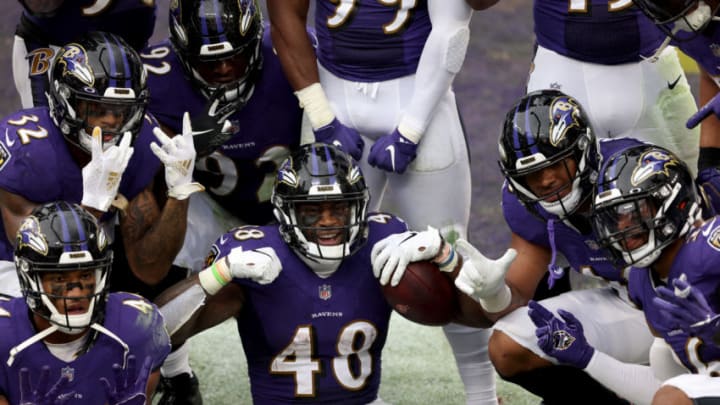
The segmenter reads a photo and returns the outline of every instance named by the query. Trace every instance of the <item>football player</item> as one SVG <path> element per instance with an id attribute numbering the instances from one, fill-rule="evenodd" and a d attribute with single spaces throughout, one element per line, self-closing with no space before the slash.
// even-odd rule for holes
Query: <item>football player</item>
<path id="1" fill-rule="evenodd" d="M 478 300 L 496 322 L 489 346 L 491 360 L 500 376 L 527 389 L 552 404 L 616 404 L 628 403 L 588 376 L 569 367 L 560 366 L 538 347 L 526 304 L 534 295 L 544 275 L 549 271 L 551 284 L 561 275 L 561 264 L 565 263 L 583 274 L 610 282 L 608 287 L 566 292 L 540 301 L 549 308 L 572 308 L 577 317 L 593 327 L 588 329 L 588 340 L 610 354 L 631 363 L 646 363 L 652 339 L 641 313 L 624 299 L 626 278 L 621 266 L 609 260 L 592 232 L 589 220 L 593 182 L 601 159 L 628 145 L 642 144 L 635 139 L 623 138 L 598 142 L 583 108 L 577 100 L 557 90 L 539 90 L 522 97 L 507 113 L 499 143 L 501 169 L 506 179 L 502 194 L 503 213 L 511 231 L 511 252 L 496 261 L 490 261 L 479 252 L 460 243 L 455 248 L 467 258 L 455 284 L 459 289 Z"/>
<path id="2" fill-rule="evenodd" d="M 222 234 L 235 225 L 244 224 L 263 225 L 273 220 L 272 207 L 269 200 L 278 166 L 299 145 L 302 113 L 273 48 L 268 29 L 264 26 L 259 4 L 254 0 L 231 1 L 225 0 L 179 0 L 171 3 L 169 14 L 170 35 L 168 39 L 143 51 L 141 57 L 148 72 L 149 110 L 169 133 L 181 131 L 183 110 L 190 112 L 192 125 L 197 134 L 193 139 L 198 155 L 193 176 L 206 187 L 207 193 L 196 194 L 190 199 L 188 226 L 194 232 L 188 232 L 181 251 L 173 262 L 178 266 L 199 271 L 203 266 L 208 247 Z M 184 347 L 173 352 L 163 367 L 163 398 L 159 404 L 171 403 L 168 396 L 187 397 L 182 391 L 189 386 L 186 379 L 195 380 L 190 374 L 189 347 Z"/>
<path id="3" fill-rule="evenodd" d="M 156 300 L 166 318 L 174 344 L 232 317 L 236 318 L 248 365 L 253 401 L 257 403 L 293 403 L 299 400 L 316 403 L 384 403 L 378 396 L 382 349 L 385 343 L 391 310 L 373 273 L 402 275 L 405 262 L 431 260 L 438 263 L 441 271 L 454 271 L 458 266 L 458 257 L 436 229 L 409 233 L 404 222 L 389 214 L 368 213 L 369 193 L 359 166 L 350 156 L 330 144 L 315 143 L 304 145 L 284 162 L 278 173 L 272 198 L 280 225 L 238 227 L 222 235 L 212 247 L 208 267 L 166 291 Z"/>
<path id="4" fill-rule="evenodd" d="M 59 201 L 38 206 L 19 226 L 14 257 L 23 297 L 0 300 L 0 322 L 3 333 L 0 337 L 0 404 L 144 404 L 151 396 L 159 377 L 159 367 L 170 350 L 170 341 L 162 316 L 154 305 L 140 296 L 127 293 L 108 293 L 108 285 L 113 257 L 108 238 L 94 216 L 76 204 Z"/>
<path id="5" fill-rule="evenodd" d="M 273 48 L 269 33 L 263 23 L 260 8 L 256 0 L 231 1 L 223 0 L 183 0 L 172 3 L 169 13 L 170 38 L 145 50 L 141 56 L 148 74 L 149 102 L 148 109 L 168 132 L 177 133 L 181 130 L 183 111 L 189 111 L 193 128 L 200 134 L 193 138 L 198 155 L 194 177 L 206 187 L 207 194 L 223 208 L 214 206 L 215 218 L 194 218 L 194 205 L 202 205 L 208 202 L 191 199 L 191 223 L 198 226 L 192 241 L 187 241 L 176 263 L 200 270 L 208 248 L 220 235 L 239 222 L 261 225 L 273 220 L 272 208 L 269 199 L 278 165 L 299 145 L 302 113 Z M 203 239 L 197 235 L 202 229 Z"/>
<path id="6" fill-rule="evenodd" d="M 470 209 L 471 187 L 469 160 L 465 138 L 451 84 L 462 66 L 470 35 L 468 26 L 473 11 L 465 0 L 387 1 L 364 0 L 351 2 L 315 0 L 315 27 L 317 34 L 317 58 L 310 42 L 304 34 L 310 0 L 295 1 L 269 0 L 268 4 L 273 40 L 278 54 L 312 129 L 304 128 L 303 138 L 340 146 L 360 163 L 373 199 L 371 210 L 389 206 L 414 229 L 424 229 L 429 225 L 438 228 L 451 242 L 466 235 Z M 494 373 L 488 359 L 486 343 L 489 331 L 468 329 L 450 323 L 444 330 L 452 347 L 465 388 L 467 403 L 496 404 Z M 473 1 L 473 6 L 484 9 L 494 1 Z M 425 196 L 419 203 L 418 195 Z"/>
<path id="7" fill-rule="evenodd" d="M 669 37 L 662 45 L 674 45 L 696 61 L 700 69 L 699 103 L 704 106 L 686 122 L 688 127 L 694 127 L 702 122 L 700 140 L 697 182 L 713 203 L 720 199 L 713 181 L 714 168 L 720 167 L 720 122 L 717 117 L 720 112 L 720 53 L 717 45 L 720 40 L 718 9 L 720 3 L 716 0 L 673 0 L 667 1 L 645 0 L 633 0 L 636 5 Z M 662 48 L 655 53 L 662 52 Z"/>
<path id="8" fill-rule="evenodd" d="M 603 162 L 597 182 L 592 218 L 594 228 L 601 244 L 611 252 L 617 260 L 632 265 L 628 286 L 630 299 L 644 312 L 647 322 L 654 334 L 662 338 L 672 350 L 662 362 L 652 358 L 646 379 L 658 378 L 654 383 L 645 386 L 647 391 L 630 400 L 647 404 L 663 379 L 682 373 L 714 375 L 720 365 L 720 349 L 715 342 L 718 331 L 718 309 L 717 291 L 720 287 L 720 277 L 716 271 L 720 258 L 720 225 L 717 217 L 701 221 L 701 198 L 688 167 L 674 154 L 660 147 L 646 145 L 621 150 Z M 563 357 L 582 351 L 591 356 L 589 368 L 609 370 L 606 384 L 627 385 L 633 382 L 616 379 L 620 366 L 583 339 L 583 326 L 569 316 L 563 322 L 539 308 L 538 313 L 546 324 L 543 334 L 537 332 L 541 341 L 559 330 L 571 329 L 568 333 L 569 340 Z M 686 393 L 700 403 L 711 398 L 720 400 L 720 384 L 702 377 Z M 673 383 L 681 387 L 695 378 L 683 377 Z M 549 343 L 546 347 L 560 359 L 559 348 Z M 642 373 L 635 367 L 636 376 Z M 702 390 L 695 389 L 708 383 Z"/>
<path id="9" fill-rule="evenodd" d="M 49 89 L 49 70 L 56 51 L 63 45 L 76 39 L 87 32 L 100 30 L 113 33 L 120 36 L 137 51 L 141 50 L 147 43 L 154 30 L 157 6 L 155 0 L 137 0 L 131 1 L 109 0 L 19 0 L 23 7 L 22 13 L 15 33 L 13 49 L 13 75 L 23 108 L 49 105 L 46 94 Z"/>
<path id="10" fill-rule="evenodd" d="M 533 4 L 534 28 L 537 44 L 527 88 L 528 92 L 543 89 L 555 89 L 571 95 L 583 105 L 597 138 L 613 138 L 631 136 L 672 150 L 694 169 L 698 158 L 699 129 L 686 129 L 685 120 L 697 111 L 695 101 L 674 47 L 665 47 L 654 59 L 650 59 L 666 36 L 629 0 L 535 0 Z"/>

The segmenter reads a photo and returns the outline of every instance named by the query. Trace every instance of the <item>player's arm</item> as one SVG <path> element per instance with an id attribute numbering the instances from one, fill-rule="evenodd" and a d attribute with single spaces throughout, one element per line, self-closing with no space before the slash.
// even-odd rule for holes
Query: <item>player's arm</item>
<path id="1" fill-rule="evenodd" d="M 434 114 L 435 109 L 443 95 L 448 91 L 456 75 L 460 70 L 464 61 L 470 35 L 469 26 L 472 10 L 466 2 L 461 0 L 428 0 L 428 10 L 432 25 L 432 29 L 427 39 L 423 49 L 416 73 L 414 91 L 400 119 L 398 130 L 402 136 L 416 143 L 419 142 Z"/>
<path id="2" fill-rule="evenodd" d="M 0 189 L 0 211 L 2 215 L 2 219 L 8 241 L 14 245 L 17 231 L 23 221 L 38 205 L 28 200 L 21 196 L 2 189 Z"/>
<path id="3" fill-rule="evenodd" d="M 316 56 L 306 30 L 307 17 L 309 8 L 309 0 L 267 0 L 267 5 L 271 26 L 272 41 L 289 82 L 294 90 L 301 90 L 319 81 Z"/>
<path id="4" fill-rule="evenodd" d="M 241 246 L 232 249 L 229 254 L 198 273 L 174 285 L 162 293 L 155 301 L 163 314 L 173 344 L 181 343 L 191 336 L 216 325 L 231 317 L 239 314 L 246 299 L 244 291 L 240 285 L 230 282 L 234 279 L 248 279 L 261 284 L 268 284 L 275 280 L 283 268 L 274 250 L 270 247 L 248 250 L 244 250 Z"/>
<path id="5" fill-rule="evenodd" d="M 120 217 L 120 227 L 129 265 L 136 277 L 148 285 L 154 285 L 161 281 L 167 274 L 175 257 L 179 252 L 182 246 L 186 232 L 188 203 L 187 199 L 180 200 L 169 197 L 162 208 L 153 193 L 152 184 L 131 200 L 126 210 Z"/>
<path id="6" fill-rule="evenodd" d="M 471 6 L 474 10 L 483 10 L 491 7 L 499 2 L 499 0 L 466 0 L 467 4 Z"/>
<path id="7" fill-rule="evenodd" d="M 0 405 L 9 405 L 9 402 L 5 396 L 0 394 Z"/>
<path id="8" fill-rule="evenodd" d="M 546 271 L 551 255 L 547 248 L 539 246 L 528 241 L 512 232 L 510 249 L 500 258 L 492 261 L 464 241 L 458 241 L 456 248 L 466 262 L 456 276 L 455 283 L 457 288 L 480 304 L 482 310 L 476 309 L 476 316 L 485 316 L 493 322 L 517 308 L 526 305 L 533 296 L 536 288 Z"/>

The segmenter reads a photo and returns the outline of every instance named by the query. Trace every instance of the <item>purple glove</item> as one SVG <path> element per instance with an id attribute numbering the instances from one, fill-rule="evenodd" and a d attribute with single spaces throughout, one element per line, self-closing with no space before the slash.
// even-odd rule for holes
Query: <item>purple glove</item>
<path id="1" fill-rule="evenodd" d="M 555 358 L 561 363 L 581 369 L 585 369 L 594 354 L 595 349 L 589 345 L 585 338 L 582 324 L 569 312 L 559 309 L 558 313 L 563 320 L 558 319 L 548 310 L 536 301 L 531 300 L 528 305 L 529 309 L 528 314 L 537 328 L 536 333 L 538 340 L 538 345 L 546 354 Z"/>
<path id="2" fill-rule="evenodd" d="M 152 361 L 151 357 L 147 356 L 139 372 L 136 375 L 136 359 L 134 355 L 129 355 L 127 367 L 124 371 L 121 366 L 117 363 L 113 365 L 113 371 L 115 375 L 115 388 L 113 389 L 107 378 L 100 378 L 100 382 L 103 384 L 109 405 L 144 405 L 146 402 L 146 392 L 147 382 L 151 371 Z"/>
<path id="3" fill-rule="evenodd" d="M 684 273 L 678 278 L 673 280 L 674 291 L 669 288 L 661 286 L 656 289 L 658 296 L 653 298 L 653 302 L 667 318 L 676 323 L 678 327 L 691 335 L 699 338 L 708 343 L 716 341 L 720 332 L 720 316 L 712 310 L 703 294 L 699 289 L 692 286 L 686 281 L 686 277 Z"/>
<path id="4" fill-rule="evenodd" d="M 364 144 L 364 142 L 358 131 L 353 128 L 348 127 L 339 122 L 336 117 L 331 123 L 315 130 L 314 131 L 316 141 L 336 146 L 352 156 L 357 161 L 361 160 Z"/>
<path id="5" fill-rule="evenodd" d="M 69 376 L 62 374 L 55 384 L 48 390 L 50 371 L 49 366 L 44 366 L 41 370 L 39 379 L 34 389 L 31 386 L 30 375 L 29 368 L 22 368 L 19 372 L 20 396 L 20 405 L 62 405 L 74 397 L 75 391 L 60 393 L 69 383 Z"/>
<path id="6" fill-rule="evenodd" d="M 705 201 L 703 213 L 703 218 L 708 218 L 720 213 L 720 170 L 715 167 L 708 167 L 698 172 L 696 182 L 701 189 Z"/>
<path id="7" fill-rule="evenodd" d="M 706 118 L 713 112 L 716 116 L 720 116 L 720 92 L 698 110 L 698 112 L 691 116 L 686 123 L 686 127 L 689 129 L 695 128 L 702 121 Z"/>
<path id="8" fill-rule="evenodd" d="M 374 166 L 387 171 L 401 174 L 405 172 L 408 166 L 415 158 L 418 145 L 401 135 L 396 128 L 391 134 L 382 137 L 377 140 L 371 148 L 368 157 L 368 163 Z"/>

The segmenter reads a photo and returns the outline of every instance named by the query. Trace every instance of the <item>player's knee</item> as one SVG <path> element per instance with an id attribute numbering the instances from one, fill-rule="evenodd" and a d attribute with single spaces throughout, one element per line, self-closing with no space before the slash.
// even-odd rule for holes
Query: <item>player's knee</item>
<path id="1" fill-rule="evenodd" d="M 672 386 L 667 385 L 660 388 L 656 393 L 652 401 L 652 405 L 692 405 L 693 402 L 688 397 L 683 391 L 677 388 Z"/>
<path id="2" fill-rule="evenodd" d="M 531 351 L 519 344 L 509 336 L 499 330 L 494 330 L 488 342 L 489 357 L 498 374 L 503 377 L 511 377 L 519 373 L 531 370 L 539 366 L 539 361 L 546 362 Z"/>

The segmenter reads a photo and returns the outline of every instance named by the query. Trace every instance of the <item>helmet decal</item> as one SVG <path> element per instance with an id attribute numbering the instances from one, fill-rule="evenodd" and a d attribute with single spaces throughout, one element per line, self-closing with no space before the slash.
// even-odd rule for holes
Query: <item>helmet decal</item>
<path id="1" fill-rule="evenodd" d="M 353 166 L 350 171 L 347 179 L 349 184 L 354 184 L 361 180 L 362 178 L 362 174 L 361 174 L 359 166 Z"/>
<path id="2" fill-rule="evenodd" d="M 28 216 L 22 223 L 19 228 L 17 235 L 17 245 L 18 249 L 26 246 L 38 253 L 42 255 L 48 255 L 48 244 L 47 239 L 41 231 L 39 222 L 35 216 Z"/>
<path id="3" fill-rule="evenodd" d="M 95 79 L 92 67 L 89 65 L 88 60 L 87 53 L 82 46 L 72 43 L 74 44 L 69 44 L 64 47 L 58 62 L 58 67 L 62 69 L 61 75 L 66 76 L 70 75 L 73 76 L 83 83 L 94 92 L 94 85 Z"/>
<path id="4" fill-rule="evenodd" d="M 287 185 L 294 188 L 297 188 L 299 184 L 297 174 L 292 167 L 293 166 L 292 157 L 288 157 L 285 161 L 282 166 L 278 171 L 277 181 Z"/>
<path id="5" fill-rule="evenodd" d="M 642 155 L 638 162 L 638 163 L 631 176 L 631 183 L 634 185 L 638 185 L 656 174 L 662 173 L 668 178 L 670 174 L 667 168 L 678 164 L 678 160 L 663 150 L 650 150 Z"/>
<path id="6" fill-rule="evenodd" d="M 575 127 L 580 127 L 577 118 L 579 114 L 577 103 L 574 99 L 568 96 L 555 98 L 552 103 L 549 109 L 550 117 L 550 131 L 549 138 L 550 142 L 553 146 L 557 146 L 565 137 L 569 129 Z"/>

